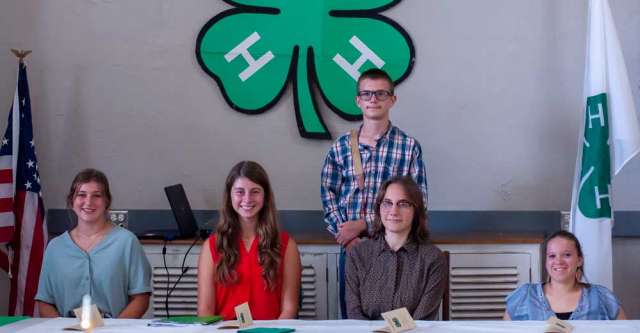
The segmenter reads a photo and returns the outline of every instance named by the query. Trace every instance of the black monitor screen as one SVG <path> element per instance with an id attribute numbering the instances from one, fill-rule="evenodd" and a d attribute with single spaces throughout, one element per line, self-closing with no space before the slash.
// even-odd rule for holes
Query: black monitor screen
<path id="1" fill-rule="evenodd" d="M 190 238 L 196 235 L 198 230 L 198 226 L 194 216 L 182 184 L 177 184 L 165 187 L 165 192 L 177 223 L 180 234 L 179 238 Z"/>

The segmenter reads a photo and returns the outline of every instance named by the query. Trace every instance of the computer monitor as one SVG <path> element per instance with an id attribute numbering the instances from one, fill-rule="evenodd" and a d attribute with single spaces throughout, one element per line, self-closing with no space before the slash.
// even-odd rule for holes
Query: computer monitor
<path id="1" fill-rule="evenodd" d="M 192 238 L 198 234 L 198 226 L 182 184 L 176 184 L 164 188 L 166 195 L 171 207 L 174 216 L 178 226 L 179 233 L 176 238 Z"/>

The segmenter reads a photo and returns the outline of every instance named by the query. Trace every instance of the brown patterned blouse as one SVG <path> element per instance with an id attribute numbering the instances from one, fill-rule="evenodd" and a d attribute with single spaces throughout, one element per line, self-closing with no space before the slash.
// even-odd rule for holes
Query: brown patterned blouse
<path id="1" fill-rule="evenodd" d="M 445 287 L 446 267 L 444 256 L 440 250 L 429 242 L 420 244 L 410 241 L 395 252 L 389 247 L 383 236 L 376 239 L 370 239 L 358 244 L 347 253 L 345 273 L 347 315 L 349 319 L 362 319 L 377 320 L 381 319 L 381 313 L 402 307 L 406 307 L 415 320 L 432 320 L 436 318 Z"/>

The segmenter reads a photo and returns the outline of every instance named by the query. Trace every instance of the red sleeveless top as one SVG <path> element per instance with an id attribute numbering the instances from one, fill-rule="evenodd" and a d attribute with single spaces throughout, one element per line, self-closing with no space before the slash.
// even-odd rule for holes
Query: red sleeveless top
<path id="1" fill-rule="evenodd" d="M 257 237 L 253 240 L 248 253 L 240 238 L 237 244 L 240 256 L 235 268 L 237 276 L 237 281 L 231 284 L 215 283 L 215 312 L 226 320 L 236 319 L 234 307 L 248 301 L 253 320 L 270 320 L 277 319 L 281 312 L 282 280 L 285 254 L 289 238 L 287 232 L 280 232 L 280 255 L 281 261 L 275 288 L 271 291 L 262 277 L 263 270 L 258 261 L 258 241 Z M 215 233 L 209 237 L 209 243 L 214 265 L 218 262 L 220 257 L 215 248 Z"/>

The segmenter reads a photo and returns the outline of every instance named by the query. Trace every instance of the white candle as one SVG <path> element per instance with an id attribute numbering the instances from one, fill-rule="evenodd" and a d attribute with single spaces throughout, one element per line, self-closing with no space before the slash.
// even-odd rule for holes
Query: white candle
<path id="1" fill-rule="evenodd" d="M 81 322 L 81 327 L 86 330 L 90 328 L 91 326 L 91 296 L 87 294 L 83 296 L 82 301 Z"/>

